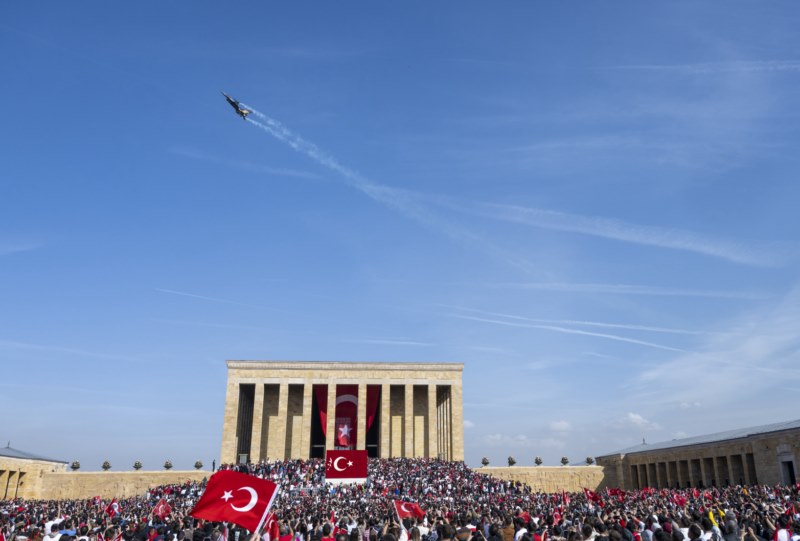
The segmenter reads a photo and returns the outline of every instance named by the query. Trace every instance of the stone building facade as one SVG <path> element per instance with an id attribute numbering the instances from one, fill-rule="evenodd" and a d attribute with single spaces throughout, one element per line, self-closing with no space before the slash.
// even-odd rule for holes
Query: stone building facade
<path id="1" fill-rule="evenodd" d="M 636 489 L 646 487 L 662 488 L 673 487 L 704 487 L 743 484 L 793 484 L 797 482 L 797 468 L 800 457 L 800 420 L 796 420 L 653 444 L 643 444 L 596 458 L 598 464 L 604 468 L 603 486 Z"/>
<path id="2" fill-rule="evenodd" d="M 228 373 L 221 454 L 221 463 L 299 458 L 324 457 L 325 449 L 346 448 L 367 450 L 371 457 L 437 457 L 449 460 L 464 460 L 462 385 L 463 363 L 379 363 L 256 361 L 227 361 Z M 352 408 L 348 418 L 341 411 L 346 405 Z M 351 441 L 346 438 L 351 433 L 356 435 Z"/>
<path id="3" fill-rule="evenodd" d="M 66 472 L 67 462 L 40 456 L 9 447 L 0 448 L 0 499 L 29 498 L 38 498 L 46 475 L 55 472 Z"/>

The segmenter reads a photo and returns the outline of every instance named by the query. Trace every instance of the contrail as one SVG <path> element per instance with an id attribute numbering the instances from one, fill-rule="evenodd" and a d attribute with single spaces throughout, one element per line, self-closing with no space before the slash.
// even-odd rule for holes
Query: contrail
<path id="1" fill-rule="evenodd" d="M 463 245 L 471 246 L 476 245 L 481 246 L 486 251 L 501 257 L 507 262 L 526 271 L 532 271 L 530 263 L 504 251 L 489 243 L 483 238 L 467 230 L 457 226 L 430 212 L 420 205 L 416 197 L 410 192 L 375 183 L 369 180 L 357 172 L 341 164 L 333 157 L 322 150 L 315 144 L 304 139 L 287 128 L 276 120 L 256 110 L 252 106 L 242 103 L 242 105 L 261 121 L 246 116 L 247 121 L 260 128 L 297 151 L 303 154 L 342 177 L 347 185 L 358 190 L 372 199 L 393 209 L 427 227 L 442 232 L 452 239 Z"/>

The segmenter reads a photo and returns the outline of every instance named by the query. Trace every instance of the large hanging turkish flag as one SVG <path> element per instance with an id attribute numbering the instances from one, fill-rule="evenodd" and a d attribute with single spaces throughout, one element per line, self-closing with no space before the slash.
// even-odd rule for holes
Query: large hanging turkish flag
<path id="1" fill-rule="evenodd" d="M 327 421 L 328 415 L 333 415 L 334 441 L 334 447 L 341 449 L 355 449 L 357 440 L 358 413 L 358 385 L 344 384 L 346 385 L 335 385 L 335 408 L 333 412 L 327 412 L 328 394 L 328 385 L 315 385 L 314 390 L 323 435 L 327 435 Z M 380 397 L 380 385 L 368 385 L 366 391 L 366 430 L 369 431 L 372 426 L 376 416 L 377 407 Z"/>
<path id="2" fill-rule="evenodd" d="M 252 476 L 227 470 L 221 470 L 210 477 L 204 493 L 190 513 L 191 516 L 212 521 L 226 521 L 235 523 L 254 533 L 262 525 L 278 491 L 277 484 Z"/>

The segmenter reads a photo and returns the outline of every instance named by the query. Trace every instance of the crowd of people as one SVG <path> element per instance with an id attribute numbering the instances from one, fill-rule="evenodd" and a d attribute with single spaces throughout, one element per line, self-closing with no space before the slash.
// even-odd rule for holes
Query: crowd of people
<path id="1" fill-rule="evenodd" d="M 739 486 L 703 489 L 647 489 L 628 491 L 617 489 L 548 494 L 532 491 L 526 484 L 498 479 L 471 469 L 463 463 L 424 459 L 370 459 L 368 482 L 362 485 L 326 485 L 324 461 L 314 459 L 272 462 L 235 466 L 223 465 L 220 469 L 234 469 L 275 482 L 281 489 L 272 509 L 276 519 L 255 535 L 234 524 L 207 522 L 189 516 L 204 489 L 204 482 L 156 487 L 141 496 L 117 500 L 113 511 L 109 512 L 109 502 L 98 499 L 62 501 L 0 501 L 0 541 L 251 541 L 318 541 L 612 541 L 800 541 L 800 486 Z M 425 512 L 425 517 L 399 519 L 391 502 L 397 500 L 416 502 Z M 165 517 L 153 512 L 157 503 L 164 500 L 172 509 Z"/>

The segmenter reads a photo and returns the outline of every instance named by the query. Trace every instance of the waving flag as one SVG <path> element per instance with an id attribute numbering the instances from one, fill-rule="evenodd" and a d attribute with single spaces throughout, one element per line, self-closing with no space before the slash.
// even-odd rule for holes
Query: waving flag
<path id="1" fill-rule="evenodd" d="M 172 512 L 172 508 L 166 501 L 163 497 L 156 505 L 153 509 L 153 513 L 157 516 L 162 520 Z"/>
<path id="2" fill-rule="evenodd" d="M 112 519 L 113 518 L 120 513 L 119 505 L 116 498 L 114 498 L 105 509 L 105 513 L 109 515 Z"/>
<path id="3" fill-rule="evenodd" d="M 424 518 L 425 513 L 417 503 L 405 502 L 394 499 L 393 503 L 398 516 L 401 520 L 409 517 Z"/>
<path id="4" fill-rule="evenodd" d="M 278 492 L 277 484 L 252 476 L 227 470 L 221 470 L 210 477 L 204 493 L 190 513 L 192 517 L 213 521 L 226 521 L 235 523 L 252 532 L 257 531 L 265 521 L 269 510 Z"/>

